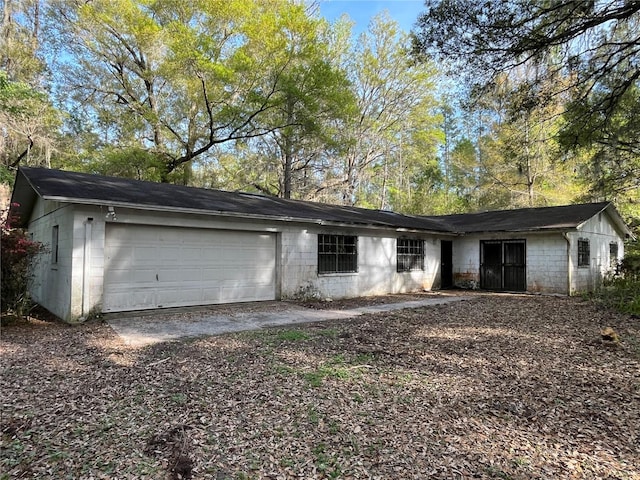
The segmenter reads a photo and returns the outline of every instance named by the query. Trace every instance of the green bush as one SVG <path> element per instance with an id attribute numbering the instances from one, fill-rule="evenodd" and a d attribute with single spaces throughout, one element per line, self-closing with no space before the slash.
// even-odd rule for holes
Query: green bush
<path id="1" fill-rule="evenodd" d="M 636 248 L 626 253 L 625 257 L 619 266 L 617 274 L 609 278 L 605 279 L 602 286 L 596 294 L 597 301 L 606 307 L 613 308 L 621 312 L 640 316 L 640 251 Z"/>
<path id="2" fill-rule="evenodd" d="M 32 241 L 23 229 L 13 227 L 17 222 L 15 216 L 6 215 L 0 225 L 1 230 L 0 255 L 2 259 L 0 280 L 1 288 L 1 307 L 2 313 L 21 317 L 25 315 L 31 306 L 31 301 L 28 291 L 29 283 L 32 278 L 33 266 L 39 254 L 44 251 L 44 247 L 41 243 Z"/>

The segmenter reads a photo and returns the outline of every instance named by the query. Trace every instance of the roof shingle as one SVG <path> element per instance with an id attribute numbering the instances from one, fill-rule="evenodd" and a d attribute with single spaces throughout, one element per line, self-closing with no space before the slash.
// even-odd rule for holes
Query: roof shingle
<path id="1" fill-rule="evenodd" d="M 41 168 L 20 167 L 12 198 L 23 204 L 19 209 L 22 214 L 29 213 L 35 200 L 35 193 L 46 199 L 78 203 L 148 208 L 211 214 L 234 215 L 269 218 L 277 220 L 295 220 L 329 224 L 341 224 L 425 231 L 453 234 L 489 232 L 516 232 L 572 229 L 610 206 L 607 202 L 551 207 L 517 209 L 442 216 L 412 216 L 386 211 L 285 199 L 254 194 L 191 187 Z"/>

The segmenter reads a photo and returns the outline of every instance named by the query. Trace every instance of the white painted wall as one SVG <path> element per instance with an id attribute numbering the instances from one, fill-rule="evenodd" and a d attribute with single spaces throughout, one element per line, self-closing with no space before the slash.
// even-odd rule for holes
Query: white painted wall
<path id="1" fill-rule="evenodd" d="M 203 215 L 189 215 L 156 211 L 145 211 L 115 207 L 115 218 L 109 214 L 108 208 L 103 206 L 83 206 L 78 205 L 75 210 L 74 235 L 74 256 L 73 283 L 74 287 L 72 296 L 71 319 L 79 318 L 88 314 L 103 311 L 103 294 L 105 267 L 104 259 L 105 251 L 106 229 L 107 223 L 144 225 L 151 225 L 167 227 L 206 228 L 210 229 L 252 231 L 277 232 L 276 228 L 263 222 L 250 221 Z M 84 278 L 85 246 L 86 225 L 91 218 L 91 242 L 89 260 L 90 264 L 88 285 Z"/>
<path id="2" fill-rule="evenodd" d="M 56 202 L 44 201 L 38 199 L 33 210 L 28 230 L 34 240 L 46 245 L 47 251 L 39 256 L 34 268 L 34 279 L 30 291 L 33 300 L 44 306 L 55 315 L 63 319 L 70 319 L 71 315 L 72 275 L 73 263 L 73 205 Z M 58 262 L 53 264 L 51 248 L 52 233 L 54 225 L 58 225 Z"/>
<path id="3" fill-rule="evenodd" d="M 32 295 L 35 300 L 63 319 L 71 321 L 102 310 L 106 222 L 113 221 L 117 223 L 267 232 L 276 233 L 276 271 L 277 296 L 284 299 L 308 295 L 338 298 L 429 290 L 440 287 L 440 240 L 429 234 L 405 234 L 392 230 L 326 226 L 288 222 L 269 222 L 265 220 L 139 210 L 116 207 L 115 218 L 110 218 L 107 206 L 81 206 L 38 200 L 28 227 L 34 239 L 45 244 L 50 244 L 52 227 L 59 224 L 59 261 L 52 266 L 50 254 L 43 255 L 37 266 Z M 609 267 L 609 243 L 617 242 L 620 259 L 623 254 L 623 237 L 612 227 L 607 214 L 603 213 L 586 222 L 577 232 L 569 233 L 571 269 L 567 260 L 568 242 L 561 233 L 538 233 L 499 235 L 468 235 L 455 238 L 453 242 L 453 264 L 454 284 L 467 287 L 479 285 L 480 240 L 526 238 L 527 291 L 568 293 L 570 269 L 572 292 L 594 288 Z M 358 236 L 358 273 L 317 275 L 317 235 L 321 233 Z M 424 239 L 425 245 L 425 271 L 396 273 L 396 241 L 399 236 Z M 589 268 L 577 268 L 577 238 L 588 238 L 591 246 L 591 264 Z"/>
<path id="4" fill-rule="evenodd" d="M 396 270 L 396 240 L 399 234 L 383 230 L 377 235 L 373 235 L 369 230 L 308 228 L 285 228 L 281 236 L 282 240 L 281 272 L 282 276 L 281 292 L 282 298 L 293 298 L 312 295 L 324 298 L 343 298 L 427 290 L 434 288 L 439 281 L 440 267 L 440 242 L 431 235 L 411 235 L 410 238 L 419 238 L 425 240 L 425 270 L 399 273 Z M 358 269 L 357 273 L 317 274 L 317 235 L 321 233 L 348 235 L 356 235 L 358 239 Z"/>
<path id="5" fill-rule="evenodd" d="M 464 288 L 480 288 L 480 241 L 485 240 L 517 240 L 526 239 L 526 277 L 527 291 L 550 293 L 567 293 L 568 282 L 567 251 L 567 242 L 560 233 L 549 234 L 537 233 L 530 233 L 526 234 L 495 234 L 467 235 L 456 239 L 453 244 L 453 258 L 454 284 Z"/>
<path id="6" fill-rule="evenodd" d="M 568 294 L 567 242 L 560 232 L 555 234 L 530 234 L 527 238 L 527 291 L 534 292 Z"/>
<path id="7" fill-rule="evenodd" d="M 480 284 L 479 264 L 480 260 L 480 253 L 479 246 L 481 237 L 477 236 L 462 236 L 455 239 L 452 246 L 453 266 L 453 281 L 454 285 L 462 288 L 479 288 Z"/>
<path id="8" fill-rule="evenodd" d="M 571 240 L 571 259 L 572 267 L 571 292 L 591 291 L 599 286 L 604 276 L 610 272 L 609 244 L 618 243 L 618 259 L 622 258 L 624 254 L 624 238 L 614 227 L 607 213 L 603 212 L 590 219 L 577 229 L 579 231 L 568 234 Z M 578 239 L 588 239 L 590 246 L 590 265 L 586 267 L 578 267 Z"/>
<path id="9" fill-rule="evenodd" d="M 425 271 L 396 273 L 396 239 L 401 234 L 392 230 L 344 229 L 330 229 L 316 225 L 281 222 L 269 222 L 253 219 L 147 211 L 115 207 L 115 219 L 110 217 L 107 206 L 68 205 L 63 208 L 39 200 L 30 227 L 35 239 L 48 238 L 52 224 L 60 224 L 60 262 L 56 269 L 42 264 L 38 276 L 42 278 L 40 290 L 34 289 L 34 299 L 63 319 L 71 321 L 102 311 L 104 271 L 105 235 L 107 223 L 151 225 L 248 231 L 276 232 L 277 293 L 279 298 L 290 298 L 311 292 L 322 297 L 340 298 L 428 290 L 439 287 L 440 269 L 440 241 L 430 235 L 405 235 L 411 238 L 425 239 Z M 317 237 L 318 233 L 332 233 L 358 236 L 358 273 L 317 275 Z M 43 216 L 44 208 L 58 210 Z"/>
<path id="10" fill-rule="evenodd" d="M 622 259 L 624 252 L 624 239 L 621 233 L 616 230 L 607 213 L 603 212 L 590 219 L 575 231 L 566 233 L 546 233 L 530 232 L 526 234 L 491 234 L 462 236 L 453 242 L 454 284 L 465 287 L 479 286 L 480 282 L 479 264 L 480 260 L 480 240 L 491 240 L 526 239 L 527 285 L 527 291 L 535 292 L 568 294 L 583 291 L 590 291 L 597 288 L 603 276 L 610 272 L 609 246 L 612 242 L 618 244 L 618 259 Z M 590 244 L 590 265 L 586 267 L 578 267 L 578 242 L 580 238 L 588 239 Z"/>

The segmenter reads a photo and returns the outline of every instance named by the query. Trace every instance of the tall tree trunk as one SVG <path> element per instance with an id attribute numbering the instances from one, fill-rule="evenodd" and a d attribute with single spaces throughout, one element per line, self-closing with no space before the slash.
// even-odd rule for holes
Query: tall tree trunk
<path id="1" fill-rule="evenodd" d="M 31 37 L 32 49 L 34 53 L 38 50 L 39 42 L 40 18 L 40 0 L 36 0 L 34 3 L 34 9 L 33 16 L 34 14 L 33 23 L 33 30 L 31 33 Z"/>
<path id="2" fill-rule="evenodd" d="M 292 172 L 294 156 L 293 150 L 294 150 L 291 128 L 285 127 L 283 130 L 284 141 L 283 142 L 284 151 L 283 180 L 283 198 L 290 199 L 292 190 Z M 286 102 L 287 114 L 287 125 L 293 125 L 294 119 L 294 98 L 288 97 Z"/>

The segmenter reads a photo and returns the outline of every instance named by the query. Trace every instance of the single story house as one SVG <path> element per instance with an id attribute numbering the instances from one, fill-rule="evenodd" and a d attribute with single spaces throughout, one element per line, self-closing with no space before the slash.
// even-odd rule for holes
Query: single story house
<path id="1" fill-rule="evenodd" d="M 36 263 L 32 294 L 34 300 L 61 318 L 71 322 L 98 313 L 182 306 L 309 297 L 336 298 L 427 290 L 457 286 L 504 291 L 551 292 L 565 294 L 592 289 L 623 255 L 624 239 L 632 234 L 611 203 L 600 203 L 443 216 L 410 216 L 391 212 L 276 198 L 253 194 L 196 188 L 40 168 L 19 168 L 10 202 L 33 239 L 48 245 L 48 252 Z"/>

